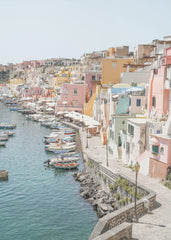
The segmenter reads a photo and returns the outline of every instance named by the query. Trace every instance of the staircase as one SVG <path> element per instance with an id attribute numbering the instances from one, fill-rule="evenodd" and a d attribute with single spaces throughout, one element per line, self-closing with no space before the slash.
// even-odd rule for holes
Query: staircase
<path id="1" fill-rule="evenodd" d="M 93 115 L 93 110 L 94 102 L 96 98 L 96 93 L 94 93 L 91 97 L 89 101 L 86 105 L 85 107 L 84 105 L 84 114 L 89 116 L 92 117 Z"/>

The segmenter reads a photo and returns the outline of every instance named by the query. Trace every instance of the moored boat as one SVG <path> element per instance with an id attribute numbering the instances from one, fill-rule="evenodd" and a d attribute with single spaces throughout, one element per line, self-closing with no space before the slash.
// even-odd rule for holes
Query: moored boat
<path id="1" fill-rule="evenodd" d="M 5 146 L 6 144 L 6 142 L 4 142 L 0 141 L 0 146 Z"/>
<path id="2" fill-rule="evenodd" d="M 62 150 L 73 151 L 76 149 L 76 145 L 74 144 L 75 145 L 63 146 L 54 146 L 56 145 L 52 146 L 53 145 L 49 146 L 51 145 L 46 145 L 45 148 L 46 151 L 50 151 L 54 152 L 58 150 Z"/>
<path id="3" fill-rule="evenodd" d="M 78 168 L 79 164 L 77 163 L 65 163 L 67 164 L 63 163 L 58 163 L 54 165 L 56 169 L 66 170 L 70 170 Z"/>
<path id="4" fill-rule="evenodd" d="M 16 124 L 10 124 L 4 123 L 0 123 L 0 129 L 12 129 L 16 128 Z"/>

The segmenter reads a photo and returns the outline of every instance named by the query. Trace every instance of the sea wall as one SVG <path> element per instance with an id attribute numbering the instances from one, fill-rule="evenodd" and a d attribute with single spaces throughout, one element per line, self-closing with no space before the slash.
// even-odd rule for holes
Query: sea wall
<path id="1" fill-rule="evenodd" d="M 134 218 L 135 212 L 134 203 L 131 203 L 126 206 L 119 209 L 113 212 L 108 214 L 100 219 L 99 220 L 89 238 L 89 240 L 93 240 L 100 236 L 105 233 L 114 228 L 125 222 L 132 222 Z M 127 180 L 132 186 L 136 185 L 132 182 L 132 180 L 125 176 L 124 175 L 112 172 L 107 168 L 89 157 L 88 155 L 84 154 L 85 163 L 87 171 L 92 175 L 96 182 L 100 183 L 102 187 L 106 192 L 110 193 L 109 185 L 116 182 L 120 177 Z M 154 208 L 156 201 L 156 195 L 152 190 L 148 189 L 141 185 L 138 185 L 137 190 L 138 193 L 143 195 L 144 197 L 137 201 L 137 214 L 139 217 L 144 214 L 149 210 Z M 121 239 L 122 234 L 126 231 L 123 224 L 122 231 L 119 232 L 121 233 L 120 238 L 116 238 L 117 239 Z M 145 204 L 148 202 L 148 205 Z M 103 239 L 105 238 L 100 238 Z"/>

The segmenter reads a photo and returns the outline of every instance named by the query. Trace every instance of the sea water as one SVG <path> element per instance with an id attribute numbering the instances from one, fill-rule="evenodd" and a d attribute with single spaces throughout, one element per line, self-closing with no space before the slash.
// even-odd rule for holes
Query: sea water
<path id="1" fill-rule="evenodd" d="M 0 102 L 0 122 L 6 122 L 17 123 L 17 128 L 12 131 L 16 132 L 14 137 L 10 137 L 5 147 L 0 147 L 0 170 L 8 170 L 8 181 L 0 181 L 0 239 L 5 240 L 86 240 L 91 233 L 98 219 L 90 204 L 80 197 L 80 184 L 74 180 L 72 175 L 73 171 L 62 171 L 44 167 L 43 162 L 49 158 L 54 157 L 54 153 L 49 153 L 44 150 L 43 136 L 49 133 L 49 129 L 42 127 L 39 123 L 25 120 L 25 118 L 21 113 L 9 111 L 9 108 Z M 78 149 L 81 157 L 81 151 L 79 147 L 79 142 L 77 142 Z M 83 168 L 81 159 L 79 169 Z"/>

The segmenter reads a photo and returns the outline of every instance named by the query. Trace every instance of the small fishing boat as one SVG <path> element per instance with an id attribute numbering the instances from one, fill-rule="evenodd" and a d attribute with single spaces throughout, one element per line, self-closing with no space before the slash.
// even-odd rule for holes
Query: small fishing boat
<path id="1" fill-rule="evenodd" d="M 0 141 L 0 146 L 5 146 L 6 144 L 6 142 L 4 142 Z"/>
<path id="2" fill-rule="evenodd" d="M 12 129 L 16 128 L 16 124 L 10 124 L 4 123 L 0 123 L 0 129 Z"/>
<path id="3" fill-rule="evenodd" d="M 55 151 L 55 154 L 65 157 L 79 157 L 79 154 L 77 152 L 73 152 L 63 151 L 64 152 Z"/>
<path id="4" fill-rule="evenodd" d="M 0 137 L 2 133 L 3 134 L 10 136 L 14 136 L 16 134 L 14 132 L 8 131 L 2 131 L 4 132 L 0 132 Z"/>
<path id="5" fill-rule="evenodd" d="M 68 158 L 67 157 L 63 159 L 57 158 L 51 158 L 44 162 L 44 164 L 48 164 L 48 165 L 52 166 L 58 163 L 73 163 L 79 161 L 79 158 L 78 157 Z"/>
<path id="6" fill-rule="evenodd" d="M 2 134 L 4 133 L 0 134 L 0 141 L 7 141 L 8 139 L 8 135 L 6 134 Z"/>
<path id="7" fill-rule="evenodd" d="M 76 149 L 76 145 L 74 143 L 73 145 L 65 146 L 54 146 L 56 145 L 52 146 L 46 145 L 45 148 L 46 151 L 52 151 L 53 152 L 59 150 L 63 150 L 74 151 Z"/>
<path id="8" fill-rule="evenodd" d="M 79 164 L 77 163 L 58 163 L 54 165 L 56 169 L 66 170 L 70 170 L 78 168 Z"/>

